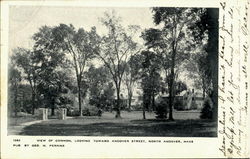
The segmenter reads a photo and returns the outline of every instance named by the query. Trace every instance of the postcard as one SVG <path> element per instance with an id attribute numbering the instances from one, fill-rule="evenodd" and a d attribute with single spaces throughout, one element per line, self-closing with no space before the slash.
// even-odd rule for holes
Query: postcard
<path id="1" fill-rule="evenodd" d="M 1 158 L 229 158 L 245 158 L 249 157 L 249 54 L 249 0 L 210 1 L 206 0 L 185 1 L 181 0 L 174 1 L 148 0 L 135 1 L 95 0 L 83 1 L 1 1 Z"/>

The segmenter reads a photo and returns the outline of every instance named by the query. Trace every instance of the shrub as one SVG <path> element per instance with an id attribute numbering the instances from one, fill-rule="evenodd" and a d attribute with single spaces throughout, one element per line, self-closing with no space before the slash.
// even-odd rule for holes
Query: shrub
<path id="1" fill-rule="evenodd" d="M 67 116 L 79 116 L 79 110 L 78 109 L 68 108 L 67 111 Z"/>
<path id="2" fill-rule="evenodd" d="M 162 100 L 158 103 L 156 103 L 156 108 L 155 106 L 156 112 L 155 110 L 156 118 L 159 119 L 163 119 L 167 117 L 167 105 L 168 103 L 166 101 Z"/>
<path id="3" fill-rule="evenodd" d="M 182 99 L 176 98 L 174 104 L 174 108 L 177 110 L 184 110 L 184 105 Z"/>
<path id="4" fill-rule="evenodd" d="M 101 109 L 94 106 L 90 106 L 88 107 L 84 107 L 82 111 L 82 115 L 85 116 L 101 116 L 102 114 L 102 110 Z"/>
<path id="5" fill-rule="evenodd" d="M 210 99 L 206 99 L 203 104 L 203 106 L 200 117 L 202 119 L 212 119 L 213 111 L 211 104 L 212 103 L 208 100 Z"/>
<path id="6" fill-rule="evenodd" d="M 135 105 L 131 105 L 131 110 L 138 111 L 142 111 L 143 109 L 141 108 L 143 108 L 142 104 L 133 104 Z"/>

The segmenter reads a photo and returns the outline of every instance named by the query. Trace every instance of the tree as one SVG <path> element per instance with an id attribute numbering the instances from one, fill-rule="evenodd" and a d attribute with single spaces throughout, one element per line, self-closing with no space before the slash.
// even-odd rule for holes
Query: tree
<path id="1" fill-rule="evenodd" d="M 32 103 L 31 102 L 32 92 L 29 84 L 24 81 L 26 80 L 22 80 L 19 88 L 19 101 L 18 101 L 20 104 L 20 110 L 21 112 L 30 113 L 31 115 L 32 111 L 32 105 L 31 105 Z"/>
<path id="2" fill-rule="evenodd" d="M 22 70 L 24 78 L 25 79 L 29 82 L 32 92 L 32 98 L 31 96 L 32 106 L 32 114 L 34 114 L 34 111 L 37 106 L 36 106 L 38 99 L 38 93 L 37 88 L 39 76 L 39 61 L 38 63 L 35 59 L 35 53 L 32 51 L 27 49 L 21 48 L 17 48 L 13 50 L 13 54 L 12 59 L 13 63 L 16 63 L 17 67 L 18 67 Z"/>
<path id="3" fill-rule="evenodd" d="M 78 31 L 76 31 L 73 25 L 69 25 L 61 24 L 60 25 L 54 28 L 53 30 L 54 40 L 53 42 L 58 45 L 61 46 L 62 50 L 65 51 L 71 55 L 72 60 L 72 64 L 75 71 L 77 81 L 78 93 L 79 112 L 80 116 L 82 115 L 81 110 L 82 112 L 82 107 L 81 105 L 82 101 L 82 97 L 81 92 L 82 94 L 83 79 L 83 75 L 86 64 L 86 63 L 94 57 L 94 53 L 97 52 L 99 42 L 98 41 L 99 37 L 96 32 L 96 28 L 94 27 L 91 28 L 91 31 L 87 31 L 82 28 L 78 29 Z"/>
<path id="4" fill-rule="evenodd" d="M 132 55 L 127 63 L 125 70 L 124 77 L 124 83 L 125 83 L 128 95 L 128 110 L 132 109 L 131 108 L 131 105 L 133 94 L 135 84 L 140 78 L 139 70 L 141 69 L 141 65 L 142 61 L 141 56 L 137 54 L 138 55 Z"/>
<path id="5" fill-rule="evenodd" d="M 64 81 L 67 77 L 67 75 L 61 76 L 62 73 L 63 75 L 62 69 L 63 67 L 65 71 L 67 66 L 67 61 L 65 57 L 65 53 L 63 51 L 60 44 L 56 42 L 56 37 L 53 33 L 54 28 L 45 26 L 44 26 L 40 28 L 38 32 L 34 34 L 32 38 L 35 42 L 33 49 L 34 55 L 33 59 L 36 63 L 40 63 L 39 64 L 38 80 L 37 89 L 43 101 L 44 107 L 49 108 L 51 108 L 51 115 L 55 115 L 56 100 L 61 91 L 62 91 L 61 86 Z"/>
<path id="6" fill-rule="evenodd" d="M 154 23 L 158 25 L 163 23 L 163 27 L 160 29 L 149 29 L 145 31 L 142 35 L 146 41 L 146 45 L 150 48 L 154 49 L 158 53 L 162 54 L 162 58 L 164 59 L 164 68 L 167 75 L 169 74 L 169 103 L 169 120 L 173 120 L 173 107 L 175 94 L 174 93 L 174 88 L 176 77 L 176 71 L 175 71 L 177 64 L 180 65 L 182 61 L 188 57 L 190 49 L 188 38 L 185 31 L 188 25 L 192 22 L 197 18 L 191 11 L 190 9 L 186 8 L 174 8 L 154 7 L 153 10 L 153 15 Z"/>
<path id="7" fill-rule="evenodd" d="M 71 103 L 71 99 L 65 95 L 69 92 L 69 88 L 72 88 L 71 84 L 72 80 L 67 73 L 68 73 L 66 69 L 58 68 L 54 68 L 56 69 L 51 72 L 46 73 L 48 74 L 43 74 L 48 71 L 44 71 L 46 72 L 39 74 L 42 76 L 43 76 L 38 86 L 38 89 L 41 95 L 43 95 L 43 103 L 44 107 L 49 108 L 51 108 L 51 114 L 52 116 L 55 115 L 55 108 L 60 107 L 65 107 L 66 104 L 70 104 Z"/>
<path id="8" fill-rule="evenodd" d="M 116 89 L 116 118 L 120 118 L 121 117 L 120 110 L 120 97 L 121 85 L 124 73 L 126 67 L 125 63 L 126 64 L 131 54 L 135 53 L 137 49 L 137 43 L 133 41 L 132 36 L 132 35 L 127 34 L 125 30 L 120 23 L 120 18 L 116 17 L 116 16 L 113 11 L 112 14 L 104 13 L 104 17 L 100 19 L 102 23 L 107 29 L 108 33 L 102 37 L 101 50 L 98 52 L 96 52 L 96 56 L 104 63 L 105 67 L 107 67 L 110 73 Z"/>
<path id="9" fill-rule="evenodd" d="M 160 56 L 150 51 L 142 51 L 141 54 L 142 58 L 141 69 L 141 85 L 143 92 L 143 119 L 147 118 L 146 117 L 145 114 L 145 110 L 148 109 L 148 111 L 151 107 L 154 111 L 155 109 L 155 97 L 160 90 L 161 88 L 161 80 L 162 80 L 159 72 L 160 70 L 161 65 L 161 61 Z"/>
<path id="10" fill-rule="evenodd" d="M 111 79 L 110 80 L 110 75 L 106 67 L 102 66 L 95 68 L 92 64 L 86 73 L 85 72 L 89 89 L 90 101 L 88 102 L 92 105 L 94 105 L 98 108 L 105 109 L 110 109 L 113 101 L 114 91 L 113 85 Z"/>
<path id="11" fill-rule="evenodd" d="M 10 107 L 12 111 L 11 110 L 11 115 L 12 113 L 13 109 L 14 110 L 15 118 L 17 116 L 18 106 L 18 94 L 20 86 L 20 83 L 22 79 L 21 77 L 21 73 L 18 69 L 14 67 L 14 64 L 11 64 L 9 68 L 9 91 L 12 92 L 8 95 L 14 96 L 9 98 L 10 99 L 8 104 L 11 106 L 12 107 Z M 13 100 L 12 98 L 14 98 L 14 102 Z M 14 105 L 14 109 L 13 108 L 13 104 Z"/>
<path id="12" fill-rule="evenodd" d="M 218 99 L 217 101 L 218 95 L 218 35 L 219 37 L 218 30 L 218 26 L 219 26 L 218 22 L 219 10 L 215 8 L 207 8 L 205 9 L 193 9 L 193 12 L 199 13 L 200 17 L 200 18 L 195 24 L 190 26 L 190 28 L 197 44 L 201 44 L 199 42 L 203 41 L 207 39 L 207 44 L 204 48 L 207 54 L 206 53 L 205 57 L 207 60 L 206 67 L 200 67 L 201 70 L 207 70 L 206 72 L 206 76 L 207 76 L 211 79 L 212 91 L 210 95 L 212 99 L 214 105 L 213 110 L 214 108 L 213 115 L 213 119 L 217 121 L 218 109 L 217 107 L 218 103 Z"/>
<path id="13" fill-rule="evenodd" d="M 188 72 L 190 73 L 187 75 L 195 81 L 194 86 L 197 89 L 201 89 L 203 92 L 203 99 L 205 99 L 206 95 L 209 95 L 209 93 L 212 88 L 212 84 L 211 73 L 209 65 L 208 66 L 209 62 L 208 56 L 206 52 L 202 50 L 201 50 L 196 53 L 195 53 L 191 56 L 191 60 L 188 61 L 185 66 Z"/>

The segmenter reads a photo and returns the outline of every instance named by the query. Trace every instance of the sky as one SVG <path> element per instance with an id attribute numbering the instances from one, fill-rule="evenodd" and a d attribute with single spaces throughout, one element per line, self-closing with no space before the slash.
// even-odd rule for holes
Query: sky
<path id="1" fill-rule="evenodd" d="M 45 6 L 41 7 L 37 6 L 10 6 L 9 23 L 9 37 L 10 51 L 17 47 L 31 48 L 33 44 L 31 38 L 33 34 L 37 32 L 40 27 L 45 25 L 50 26 L 55 26 L 61 23 L 68 24 L 73 24 L 76 29 L 82 27 L 88 31 L 92 26 L 96 26 L 98 33 L 102 34 L 104 29 L 102 25 L 99 20 L 103 15 L 104 12 L 110 12 L 113 10 L 121 17 L 123 26 L 126 27 L 129 25 L 139 25 L 143 29 L 149 28 L 154 26 L 152 17 L 152 13 L 150 8 L 119 8 L 115 7 L 111 8 L 97 7 L 51 7 Z"/>

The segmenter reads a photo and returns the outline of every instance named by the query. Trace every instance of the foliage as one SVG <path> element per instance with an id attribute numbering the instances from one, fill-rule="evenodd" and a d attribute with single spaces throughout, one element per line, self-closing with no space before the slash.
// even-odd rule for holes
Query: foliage
<path id="1" fill-rule="evenodd" d="M 196 89 L 200 89 L 203 90 L 203 98 L 205 98 L 205 96 L 209 94 L 209 90 L 213 89 L 212 88 L 212 80 L 211 76 L 212 76 L 209 62 L 208 53 L 204 50 L 204 46 L 205 48 L 207 44 L 205 46 L 204 44 L 200 46 L 197 46 L 197 52 L 193 53 L 189 61 L 185 65 L 186 70 L 189 72 L 188 75 L 191 78 L 195 80 L 194 86 Z M 200 47 L 202 48 L 199 48 Z"/>
<path id="2" fill-rule="evenodd" d="M 126 64 L 129 58 L 129 56 L 135 53 L 137 49 L 137 44 L 133 39 L 133 34 L 128 34 L 125 29 L 121 24 L 120 22 L 121 18 L 117 17 L 113 11 L 111 14 L 104 12 L 104 17 L 100 19 L 102 23 L 106 28 L 108 32 L 108 33 L 101 38 L 100 52 L 96 52 L 96 56 L 103 62 L 105 66 L 109 71 L 110 73 L 116 89 L 116 98 L 117 103 L 116 108 L 116 117 L 119 118 L 121 117 L 120 112 L 120 97 L 121 85 L 126 66 Z M 136 30 L 136 27 L 129 27 L 128 31 L 129 30 Z"/>
<path id="3" fill-rule="evenodd" d="M 64 93 L 66 88 L 70 85 L 68 81 L 72 80 L 68 78 L 70 74 L 67 71 L 68 65 L 67 61 L 65 57 L 65 53 L 62 51 L 61 46 L 54 42 L 55 40 L 55 36 L 53 36 L 53 28 L 51 27 L 43 26 L 33 36 L 34 43 L 33 50 L 28 50 L 23 48 L 19 48 L 15 49 L 12 58 L 12 62 L 15 62 L 16 64 L 21 70 L 24 81 L 25 79 L 30 85 L 31 91 L 32 93 L 31 98 L 32 112 L 34 115 L 34 109 L 38 107 L 47 107 L 52 108 L 52 115 L 54 115 L 55 104 L 59 105 L 63 103 L 58 100 L 59 98 L 63 100 L 64 97 L 60 97 L 61 93 Z M 25 107 L 28 110 L 29 103 L 27 103 Z M 42 100 L 44 102 L 38 102 Z"/>
<path id="4" fill-rule="evenodd" d="M 158 118 L 161 119 L 167 118 L 167 115 L 168 111 L 167 106 L 168 104 L 166 100 L 161 100 L 160 102 L 156 104 L 156 109 L 155 112 L 157 120 Z"/>
<path id="5" fill-rule="evenodd" d="M 189 57 L 191 47 L 188 36 L 187 37 L 185 29 L 189 24 L 194 22 L 197 17 L 190 9 L 186 8 L 176 8 L 155 7 L 153 10 L 153 15 L 154 23 L 157 25 L 163 24 L 163 28 L 157 29 L 151 28 L 145 31 L 142 35 L 143 38 L 146 42 L 146 46 L 150 49 L 154 49 L 155 52 L 161 55 L 163 60 L 162 64 L 165 71 L 169 92 L 169 100 L 170 98 L 169 107 L 169 119 L 173 121 L 173 116 L 172 114 L 175 94 L 174 93 L 174 88 L 176 77 L 176 67 L 180 65 L 183 61 Z"/>
<path id="6" fill-rule="evenodd" d="M 102 110 L 99 108 L 92 106 L 88 106 L 90 107 L 84 107 L 82 111 L 82 115 L 85 116 L 101 116 L 102 114 Z"/>
<path id="7" fill-rule="evenodd" d="M 142 62 L 140 71 L 141 81 L 141 86 L 143 93 L 143 118 L 145 118 L 144 113 L 145 115 L 145 109 L 149 110 L 150 109 L 156 110 L 155 109 L 155 96 L 160 92 L 162 85 L 162 79 L 160 75 L 160 65 L 161 63 L 160 56 L 159 56 L 153 52 L 149 51 L 142 51 L 140 55 L 141 55 Z"/>
<path id="8" fill-rule="evenodd" d="M 218 31 L 219 23 L 218 24 L 219 10 L 216 8 L 205 8 L 207 9 L 194 10 L 200 14 L 200 18 L 195 24 L 190 26 L 192 33 L 196 40 L 195 40 L 197 44 L 203 45 L 200 43 L 206 39 L 207 39 L 207 45 L 204 46 L 202 50 L 206 52 L 205 57 L 206 58 L 202 58 L 205 59 L 206 65 L 200 65 L 199 68 L 205 73 L 201 75 L 208 77 L 203 79 L 211 79 L 209 86 L 212 88 L 212 98 L 213 104 L 217 106 L 215 108 L 214 106 L 213 119 L 216 120 L 217 118 L 218 112 L 217 108 L 218 102 L 217 97 L 218 99 L 218 39 L 219 35 Z M 206 80 L 202 82 L 206 83 Z M 208 92 L 207 95 L 209 95 Z"/>
<path id="9" fill-rule="evenodd" d="M 60 25 L 54 28 L 53 29 L 52 33 L 53 37 L 52 43 L 59 46 L 63 52 L 68 53 L 71 57 L 71 63 L 75 71 L 77 84 L 78 99 L 79 107 L 79 112 L 81 112 L 81 103 L 83 95 L 82 96 L 83 90 L 84 83 L 83 78 L 83 74 L 86 63 L 90 61 L 94 56 L 95 52 L 98 52 L 99 46 L 99 37 L 96 32 L 96 28 L 92 27 L 90 31 L 87 31 L 82 28 L 80 28 L 76 31 L 73 25 L 60 24 Z"/>
<path id="10" fill-rule="evenodd" d="M 177 110 L 184 110 L 184 105 L 183 100 L 179 98 L 175 98 L 174 104 L 174 108 Z"/>
<path id="11" fill-rule="evenodd" d="M 136 104 L 131 106 L 133 107 L 131 109 L 135 111 L 142 111 L 142 107 L 144 107 L 140 104 Z"/>
<path id="12" fill-rule="evenodd" d="M 68 108 L 67 109 L 67 116 L 79 116 L 79 110 L 78 109 Z"/>
<path id="13" fill-rule="evenodd" d="M 8 106 L 10 110 L 14 110 L 15 114 L 16 117 L 17 115 L 18 110 L 19 112 L 20 106 L 18 106 L 18 95 L 20 88 L 20 83 L 22 79 L 21 74 L 21 72 L 12 65 L 14 64 L 10 65 L 9 70 L 9 87 L 8 85 L 9 92 L 12 92 L 9 95 L 9 99 Z M 9 114 L 12 114 L 12 111 L 10 111 Z"/>
<path id="14" fill-rule="evenodd" d="M 135 56 L 137 60 L 135 61 L 139 62 L 139 63 L 136 70 L 137 74 L 136 80 L 140 80 L 140 85 L 142 89 L 143 93 L 142 97 L 143 103 L 143 117 L 145 120 L 145 109 L 149 110 L 151 109 L 155 110 L 155 97 L 160 91 L 162 87 L 162 79 L 160 75 L 160 65 L 161 63 L 160 56 L 151 51 L 146 50 L 142 50 L 139 54 Z"/>
<path id="15" fill-rule="evenodd" d="M 67 71 L 69 66 L 65 57 L 67 55 L 63 51 L 60 44 L 56 40 L 57 36 L 54 35 L 54 28 L 44 26 L 40 28 L 39 32 L 35 33 L 33 36 L 35 42 L 34 49 L 35 56 L 34 57 L 35 61 L 39 62 L 40 65 L 39 70 L 39 82 L 37 88 L 41 96 L 40 97 L 43 101 L 43 107 L 48 107 L 52 109 L 51 116 L 55 114 L 54 110 L 57 105 L 62 105 L 66 103 L 65 97 L 62 97 L 61 94 L 67 93 L 67 88 L 70 84 L 69 71 Z"/>
<path id="16" fill-rule="evenodd" d="M 202 80 L 197 82 L 197 86 L 201 85 L 207 93 L 212 89 L 213 102 L 215 103 L 217 74 L 215 61 L 216 57 L 217 45 L 213 46 L 218 40 L 215 29 L 217 25 L 216 19 L 211 15 L 217 15 L 210 9 L 170 8 L 158 7 L 152 8 L 154 22 L 158 28 L 150 28 L 141 33 L 146 46 L 144 51 L 140 51 L 138 44 L 134 39 L 134 35 L 138 32 L 140 26 L 133 26 L 123 27 L 121 23 L 121 18 L 116 16 L 114 12 L 110 14 L 106 12 L 100 20 L 107 30 L 107 33 L 102 36 L 98 35 L 95 26 L 88 31 L 82 28 L 77 29 L 72 25 L 60 24 L 53 27 L 43 26 L 31 37 L 34 41 L 34 45 L 32 49 L 17 48 L 13 50 L 12 63 L 10 69 L 9 80 L 11 93 L 10 98 L 11 105 L 15 105 L 14 111 L 24 111 L 34 113 L 34 109 L 38 107 L 48 107 L 52 109 L 52 116 L 55 108 L 60 107 L 65 107 L 69 109 L 72 107 L 72 94 L 78 93 L 79 115 L 83 114 L 81 103 L 86 96 L 88 96 L 91 108 L 85 109 L 88 115 L 90 111 L 97 112 L 94 110 L 101 109 L 107 110 L 115 105 L 116 117 L 120 117 L 120 110 L 126 107 L 121 104 L 128 103 L 130 109 L 130 107 L 136 82 L 140 83 L 143 93 L 143 110 L 145 115 L 145 109 L 157 109 L 158 113 L 166 113 L 165 108 L 169 107 L 169 119 L 173 119 L 172 113 L 174 104 L 178 103 L 174 97 L 187 88 L 186 84 L 178 80 L 178 70 L 182 63 L 191 57 L 194 63 L 189 64 Z M 164 89 L 169 95 L 169 103 L 155 105 L 155 96 Z M 121 99 L 121 94 L 122 81 L 126 86 L 128 95 L 128 99 Z M 102 61 L 104 65 L 96 67 L 89 65 L 95 57 Z M 164 72 L 165 78 L 165 84 L 161 76 Z M 166 114 L 159 114 L 160 117 L 165 117 Z M 73 78 L 72 69 L 74 70 L 75 77 Z M 90 67 L 86 72 L 86 66 Z M 77 114 L 74 109 L 73 115 Z M 29 86 L 24 86 L 28 82 Z"/>
<path id="17" fill-rule="evenodd" d="M 182 91 L 187 90 L 187 86 L 185 82 L 180 81 L 176 81 L 178 82 L 175 82 L 175 94 L 177 95 L 181 93 Z"/>
<path id="18" fill-rule="evenodd" d="M 58 107 L 62 108 L 66 108 L 71 106 L 73 103 L 73 101 L 71 97 L 68 92 L 68 89 L 67 91 L 63 90 L 66 92 L 61 93 L 58 98 L 57 97 L 56 103 L 58 106 Z"/>
<path id="19" fill-rule="evenodd" d="M 200 117 L 202 119 L 212 119 L 213 113 L 212 105 L 211 104 L 207 98 L 204 102 Z"/>
<path id="20" fill-rule="evenodd" d="M 140 78 L 140 71 L 141 67 L 142 59 L 140 55 L 141 54 L 135 54 L 130 57 L 129 60 L 126 65 L 124 76 L 124 82 L 126 86 L 128 99 L 128 111 L 130 111 L 134 88 L 136 81 L 138 81 Z"/>
<path id="21" fill-rule="evenodd" d="M 36 54 L 32 51 L 27 49 L 21 48 L 17 48 L 13 50 L 13 54 L 14 53 L 11 57 L 11 62 L 14 63 L 15 63 L 16 67 L 18 67 L 22 73 L 22 75 L 21 73 L 23 79 L 27 80 L 30 85 L 32 94 L 31 100 L 32 104 L 32 114 L 34 114 L 34 111 L 36 107 L 36 103 L 38 102 L 38 92 L 37 88 L 39 81 L 39 72 L 40 70 L 39 61 L 36 60 Z"/>
<path id="22" fill-rule="evenodd" d="M 109 72 L 106 67 L 100 66 L 102 67 L 95 68 L 92 64 L 86 73 L 86 80 L 88 81 L 89 93 L 89 104 L 96 106 L 98 108 L 109 110 L 112 106 L 112 102 L 114 101 L 114 89 L 112 81 L 111 81 Z"/>

